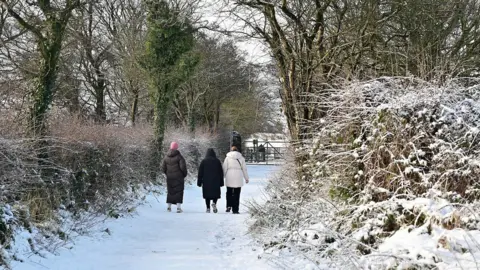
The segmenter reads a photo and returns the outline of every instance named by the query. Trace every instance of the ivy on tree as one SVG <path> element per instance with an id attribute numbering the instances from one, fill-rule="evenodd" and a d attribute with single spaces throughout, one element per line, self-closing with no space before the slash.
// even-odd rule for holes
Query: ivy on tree
<path id="1" fill-rule="evenodd" d="M 52 103 L 58 72 L 58 67 L 60 55 L 67 25 L 72 15 L 73 10 L 81 6 L 81 0 L 67 0 L 63 8 L 59 8 L 54 5 L 48 0 L 41 0 L 31 3 L 37 5 L 42 14 L 39 18 L 44 18 L 41 24 L 31 24 L 27 19 L 28 14 L 23 16 L 14 9 L 14 5 L 9 4 L 6 0 L 0 0 L 5 6 L 9 14 L 25 29 L 33 34 L 36 40 L 38 50 L 40 54 L 40 67 L 35 79 L 35 84 L 31 93 L 32 103 L 30 111 L 29 126 L 29 130 L 33 136 L 44 136 L 46 133 L 46 115 Z"/>
<path id="2" fill-rule="evenodd" d="M 170 6 L 168 1 L 159 1 L 145 0 L 148 14 L 147 19 L 147 28 L 146 49 L 142 64 L 148 75 L 150 96 L 154 107 L 154 146 L 155 160 L 159 159 L 161 155 L 167 118 L 167 112 L 171 105 L 175 92 L 183 82 L 187 81 L 193 73 L 198 62 L 198 57 L 192 52 L 195 44 L 194 29 L 188 19 L 182 15 L 182 11 Z"/>

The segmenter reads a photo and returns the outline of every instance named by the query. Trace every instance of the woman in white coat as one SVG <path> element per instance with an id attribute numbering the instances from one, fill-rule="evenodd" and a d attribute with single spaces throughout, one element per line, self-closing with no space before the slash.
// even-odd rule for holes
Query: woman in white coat
<path id="1" fill-rule="evenodd" d="M 232 151 L 228 153 L 224 161 L 223 166 L 224 173 L 225 177 L 225 185 L 227 189 L 226 195 L 227 207 L 226 211 L 228 212 L 232 211 L 234 215 L 235 214 L 239 214 L 240 194 L 245 178 L 245 183 L 249 183 L 249 179 L 245 161 L 244 157 L 238 151 L 236 145 L 231 148 Z"/>

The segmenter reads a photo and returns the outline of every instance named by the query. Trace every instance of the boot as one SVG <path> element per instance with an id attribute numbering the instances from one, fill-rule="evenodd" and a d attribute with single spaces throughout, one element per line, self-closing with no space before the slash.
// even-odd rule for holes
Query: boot
<path id="1" fill-rule="evenodd" d="M 218 212 L 217 206 L 216 208 L 216 203 L 214 203 L 212 204 L 213 212 L 216 213 Z"/>

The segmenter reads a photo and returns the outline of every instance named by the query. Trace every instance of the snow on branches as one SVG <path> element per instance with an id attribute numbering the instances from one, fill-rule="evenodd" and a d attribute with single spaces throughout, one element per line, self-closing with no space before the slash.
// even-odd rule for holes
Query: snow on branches
<path id="1" fill-rule="evenodd" d="M 285 196 L 285 184 L 269 185 L 270 200 L 264 205 L 257 221 L 270 221 L 262 224 L 266 230 L 255 230 L 262 233 L 271 248 L 291 254 L 294 250 L 319 268 L 326 263 L 330 269 L 347 269 L 366 266 L 376 269 L 448 268 L 472 265 L 472 257 L 480 255 L 479 243 L 480 219 L 478 214 L 480 193 L 480 79 L 456 79 L 439 86 L 412 78 L 399 78 L 383 77 L 368 82 L 350 83 L 339 89 L 325 89 L 310 96 L 310 106 L 322 108 L 324 117 L 313 123 L 305 123 L 305 129 L 311 132 L 303 152 L 296 155 L 308 156 L 303 165 L 304 178 L 293 181 L 282 176 L 277 182 L 291 181 L 288 193 L 294 196 Z M 289 206 L 289 212 L 279 215 L 278 205 Z M 268 228 L 283 233 L 268 237 Z"/>
<path id="2" fill-rule="evenodd" d="M 331 100 L 337 101 L 326 105 L 328 109 L 327 116 L 314 126 L 320 131 L 315 135 L 315 142 L 310 154 L 311 162 L 320 164 L 314 168 L 312 178 L 320 182 L 333 184 L 333 195 L 345 196 L 351 201 L 368 202 L 385 200 L 395 196 L 428 196 L 435 194 L 450 201 L 461 203 L 474 201 L 480 196 L 478 176 L 480 172 L 480 138 L 479 134 L 480 120 L 480 86 L 476 85 L 468 87 L 462 86 L 463 81 L 453 81 L 440 88 L 412 79 L 382 78 L 371 82 L 350 85 L 343 89 L 330 91 Z"/>

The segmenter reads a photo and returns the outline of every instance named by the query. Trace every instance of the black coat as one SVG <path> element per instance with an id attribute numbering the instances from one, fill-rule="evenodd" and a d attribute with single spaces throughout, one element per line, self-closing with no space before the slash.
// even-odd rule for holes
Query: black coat
<path id="1" fill-rule="evenodd" d="M 221 162 L 216 158 L 215 153 L 212 149 L 208 149 L 206 158 L 201 162 L 198 173 L 197 186 L 202 187 L 203 197 L 205 199 L 217 199 L 221 198 L 221 187 L 224 186 L 224 178 L 222 166 Z"/>
<path id="2" fill-rule="evenodd" d="M 163 161 L 162 166 L 162 171 L 166 174 L 167 180 L 167 203 L 175 204 L 179 203 L 183 203 L 183 196 L 185 184 L 185 178 L 187 175 L 187 171 L 186 164 L 185 160 L 178 150 L 170 150 L 167 154 Z"/>

